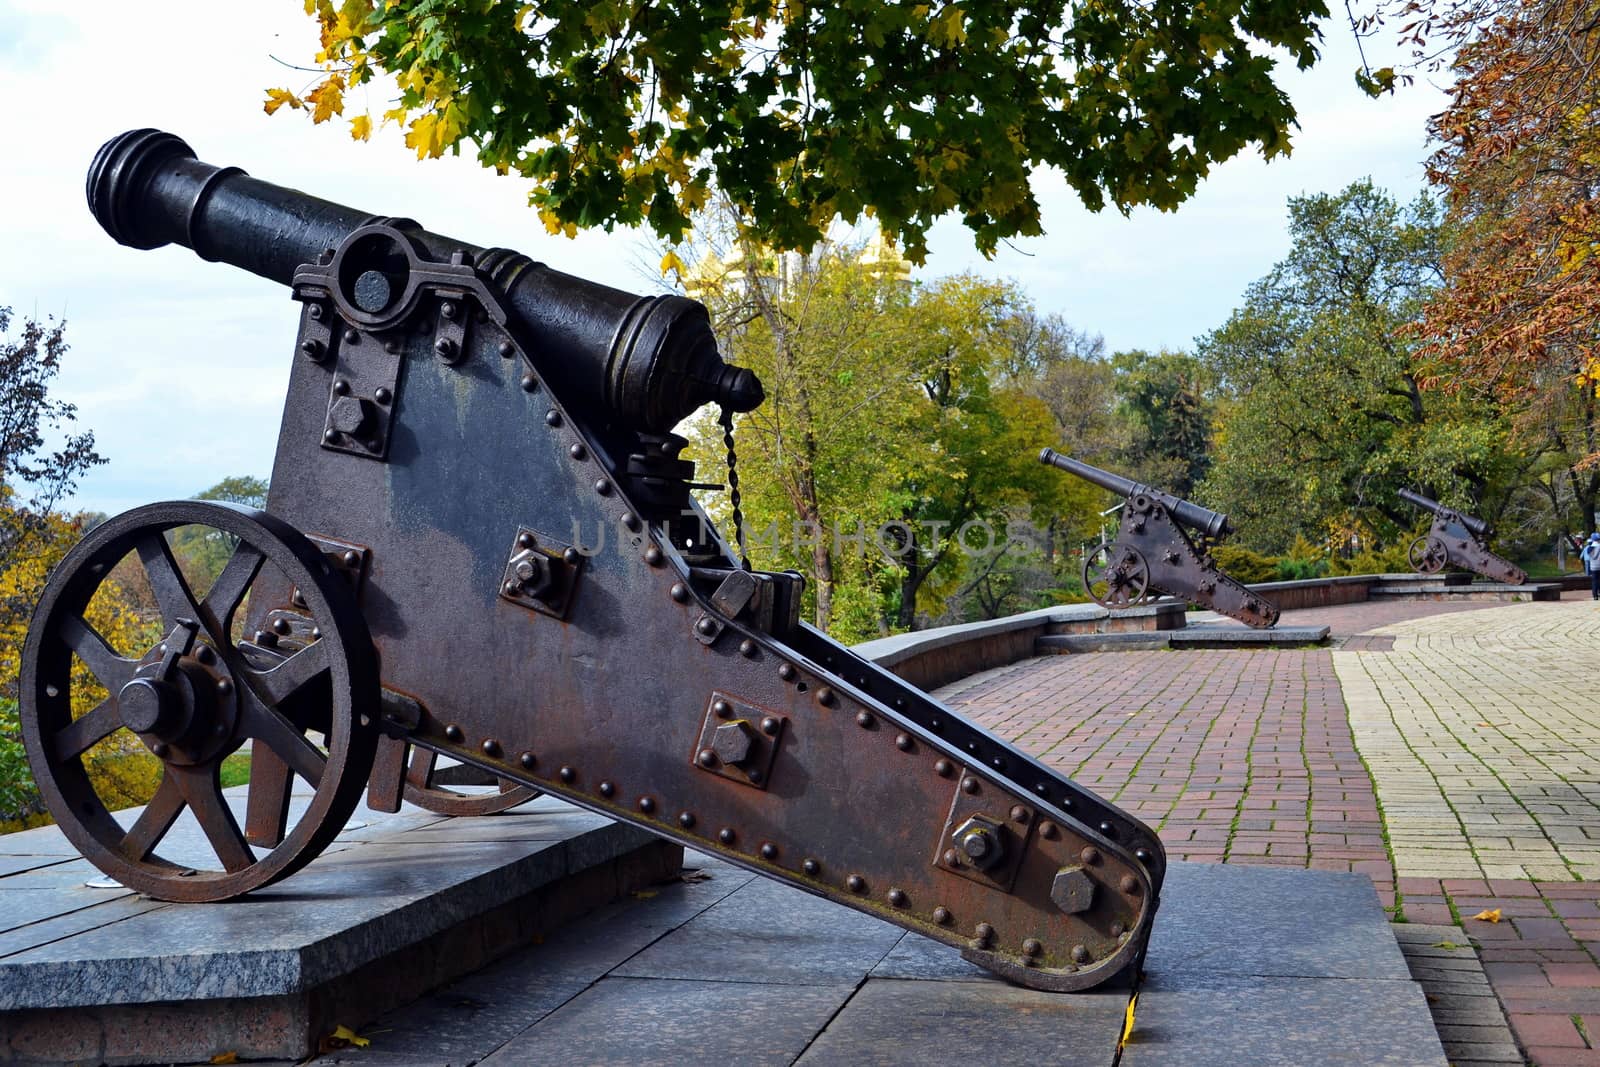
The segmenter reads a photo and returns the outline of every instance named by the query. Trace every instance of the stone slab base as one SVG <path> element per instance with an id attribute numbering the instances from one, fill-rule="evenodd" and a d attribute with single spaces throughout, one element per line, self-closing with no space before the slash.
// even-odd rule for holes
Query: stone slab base
<path id="1" fill-rule="evenodd" d="M 299 1059 L 317 1051 L 320 1040 L 341 1025 L 356 1029 L 394 1008 L 559 930 L 587 912 L 675 875 L 681 869 L 682 847 L 544 797 L 521 809 L 481 819 L 377 818 L 364 836 L 318 858 L 303 873 L 237 901 L 205 905 L 170 905 L 113 890 L 85 899 L 85 883 L 98 877 L 83 861 L 60 855 L 35 856 L 52 862 L 0 879 L 0 926 L 51 908 L 59 911 L 0 934 L 0 946 L 47 940 L 0 958 L 0 1022 L 0 1062 L 14 1064 L 207 1062 L 214 1056 Z M 49 928 L 30 939 L 27 931 L 77 917 L 78 932 L 49 941 Z"/>
<path id="2" fill-rule="evenodd" d="M 1370 599 L 1416 599 L 1440 601 L 1529 602 L 1560 601 L 1562 582 L 1532 582 L 1521 585 L 1480 582 L 1468 584 L 1420 583 L 1391 586 L 1375 586 L 1368 591 Z"/>
<path id="3" fill-rule="evenodd" d="M 1324 642 L 1329 632 L 1327 626 L 1305 627 L 1287 626 L 1261 630 L 1241 626 L 1235 627 L 1206 625 L 1168 631 L 1096 634 L 1060 634 L 1040 636 L 1035 643 L 1035 654 L 1042 655 L 1089 652 L 1166 649 L 1276 647 L 1291 647 Z"/>

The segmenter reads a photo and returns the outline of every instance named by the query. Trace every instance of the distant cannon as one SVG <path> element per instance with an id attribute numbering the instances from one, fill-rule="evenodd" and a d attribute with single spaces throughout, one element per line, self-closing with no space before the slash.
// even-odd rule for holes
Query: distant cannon
<path id="1" fill-rule="evenodd" d="M 1434 520 L 1428 534 L 1413 541 L 1408 550 L 1409 560 L 1419 574 L 1435 574 L 1448 565 L 1469 570 L 1492 580 L 1514 585 L 1523 584 L 1528 577 L 1523 570 L 1489 550 L 1486 543 L 1493 535 L 1493 529 L 1485 520 L 1450 509 L 1420 494 L 1402 488 L 1397 493 L 1402 499 L 1433 514 Z"/>
<path id="2" fill-rule="evenodd" d="M 1125 498 L 1117 540 L 1086 555 L 1082 570 L 1084 588 L 1095 601 L 1108 608 L 1124 608 L 1142 603 L 1151 592 L 1170 594 L 1234 618 L 1256 628 L 1269 628 L 1277 623 L 1280 611 L 1273 605 L 1221 571 L 1207 550 L 1233 532 L 1226 515 L 1111 473 L 1045 448 L 1040 452 L 1040 460 Z"/>

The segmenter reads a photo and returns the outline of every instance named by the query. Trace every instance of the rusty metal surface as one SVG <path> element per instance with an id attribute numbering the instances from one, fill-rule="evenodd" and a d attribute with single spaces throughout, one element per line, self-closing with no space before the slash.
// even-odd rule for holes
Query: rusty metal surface
<path id="1" fill-rule="evenodd" d="M 504 251 L 485 252 L 400 222 L 385 222 L 200 163 L 171 135 L 139 130 L 107 144 L 90 174 L 91 204 L 114 237 L 142 247 L 172 241 L 294 286 L 296 299 L 323 312 L 301 315 L 268 510 L 291 527 L 361 548 L 360 609 L 382 666 L 383 771 L 373 776 L 375 802 L 393 803 L 404 743 L 478 766 L 496 778 L 547 791 L 960 948 L 970 960 L 1027 986 L 1060 991 L 1087 988 L 1136 969 L 1156 911 L 1166 859 L 1151 829 L 795 619 L 798 576 L 742 571 L 687 490 L 694 473 L 667 429 L 706 401 L 746 411 L 762 398 L 753 375 L 720 362 L 699 305 L 673 298 L 636 298 L 564 276 Z M 384 439 L 353 448 L 329 442 L 330 404 L 359 393 L 344 353 L 383 351 L 387 394 Z M 444 337 L 439 324 L 447 300 L 466 328 Z M 339 707 L 306 724 L 338 727 Z"/>
<path id="2" fill-rule="evenodd" d="M 1232 531 L 1227 516 L 1044 448 L 1039 460 L 1124 497 L 1117 540 L 1087 553 L 1081 570 L 1084 589 L 1096 602 L 1109 609 L 1129 608 L 1156 594 L 1166 593 L 1224 614 L 1258 629 L 1274 626 L 1279 618 L 1277 606 L 1224 573 L 1210 556 L 1208 546 L 1222 542 Z"/>
<path id="3" fill-rule="evenodd" d="M 1488 544 L 1495 532 L 1485 520 L 1450 509 L 1421 494 L 1402 488 L 1397 493 L 1404 500 L 1434 515 L 1429 534 L 1414 540 L 1407 551 L 1410 561 L 1417 573 L 1434 574 L 1449 566 L 1471 571 L 1494 581 L 1515 585 L 1525 584 L 1527 576 L 1523 570 L 1490 550 Z"/>

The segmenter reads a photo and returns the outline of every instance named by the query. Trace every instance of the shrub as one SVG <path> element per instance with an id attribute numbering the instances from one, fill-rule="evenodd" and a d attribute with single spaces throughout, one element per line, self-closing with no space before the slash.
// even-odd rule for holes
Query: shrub
<path id="1" fill-rule="evenodd" d="M 1218 566 L 1229 576 L 1240 582 L 1247 584 L 1278 580 L 1278 565 L 1282 558 L 1266 556 L 1246 548 L 1228 545 L 1221 545 L 1211 548 L 1211 554 Z"/>

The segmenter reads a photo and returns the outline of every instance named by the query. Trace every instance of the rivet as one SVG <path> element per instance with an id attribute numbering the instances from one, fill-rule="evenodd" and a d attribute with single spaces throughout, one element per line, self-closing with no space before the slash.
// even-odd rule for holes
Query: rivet
<path id="1" fill-rule="evenodd" d="M 311 319 L 315 321 L 321 321 L 324 316 L 324 310 L 322 306 L 318 304 L 310 304 L 308 307 L 308 314 Z"/>
<path id="2" fill-rule="evenodd" d="M 660 548 L 656 544 L 652 544 L 645 550 L 644 557 L 647 564 L 653 566 L 659 566 L 663 560 L 663 554 Z"/>
<path id="3" fill-rule="evenodd" d="M 656 807 L 656 803 L 651 797 L 646 796 L 638 798 L 637 805 L 640 811 L 646 814 L 653 813 Z"/>
<path id="4" fill-rule="evenodd" d="M 949 777 L 955 768 L 950 760 L 941 758 L 935 762 L 934 768 L 937 774 L 942 777 Z"/>
<path id="5" fill-rule="evenodd" d="M 319 627 L 314 627 L 311 631 L 311 638 L 314 640 L 320 640 L 322 633 Z"/>
<path id="6" fill-rule="evenodd" d="M 900 751 L 905 752 L 911 751 L 913 744 L 912 738 L 907 733 L 901 733 L 896 736 L 895 742 L 896 746 Z"/>
<path id="7" fill-rule="evenodd" d="M 895 907 L 904 907 L 907 901 L 907 897 L 905 893 L 898 888 L 891 888 L 888 893 L 886 898 L 891 905 Z"/>
<path id="8" fill-rule="evenodd" d="M 360 337 L 359 333 L 354 329 L 347 329 L 343 336 L 345 342 L 353 345 L 359 343 Z"/>
<path id="9" fill-rule="evenodd" d="M 821 867 L 819 862 L 812 858 L 806 858 L 802 864 L 802 869 L 804 873 L 810 876 L 816 876 L 820 871 Z"/>
<path id="10" fill-rule="evenodd" d="M 158 757 L 165 758 L 168 754 L 169 748 L 166 742 L 158 741 L 151 746 L 152 753 Z"/>
<path id="11" fill-rule="evenodd" d="M 949 924 L 952 918 L 951 912 L 945 906 L 939 906 L 934 909 L 932 913 L 932 918 L 935 923 L 939 925 L 945 925 Z"/>
<path id="12" fill-rule="evenodd" d="M 322 353 L 322 346 L 316 339 L 307 339 L 302 342 L 300 347 L 303 354 L 313 361 L 318 361 Z"/>
<path id="13" fill-rule="evenodd" d="M 776 846 L 770 842 L 764 842 L 760 848 L 760 854 L 762 858 L 770 861 L 775 859 L 778 854 L 778 850 Z"/>
<path id="14" fill-rule="evenodd" d="M 341 378 L 335 380 L 332 387 L 332 391 L 337 395 L 348 395 L 350 391 L 351 387 L 347 380 Z"/>
<path id="15" fill-rule="evenodd" d="M 697 756 L 697 762 L 701 767 L 712 768 L 718 764 L 719 760 L 714 751 L 708 748 L 700 750 Z"/>
<path id="16" fill-rule="evenodd" d="M 682 603 L 687 601 L 689 596 L 687 587 L 682 583 L 675 583 L 671 588 L 669 592 L 672 599 L 677 602 Z"/>
<path id="17" fill-rule="evenodd" d="M 602 781 L 598 788 L 599 793 L 604 797 L 608 798 L 614 795 L 615 791 L 615 787 L 610 781 Z"/>
<path id="18" fill-rule="evenodd" d="M 538 381 L 535 375 L 531 373 L 526 373 L 521 376 L 519 383 L 522 390 L 526 392 L 533 392 L 537 390 L 538 386 Z"/>
<path id="19" fill-rule="evenodd" d="M 536 756 L 531 752 L 523 751 L 519 757 L 519 763 L 523 768 L 531 770 L 536 766 Z"/>
<path id="20" fill-rule="evenodd" d="M 736 838 L 735 830 L 725 827 L 719 831 L 718 836 L 719 841 L 725 845 L 732 845 Z"/>
<path id="21" fill-rule="evenodd" d="M 500 743 L 496 739 L 490 738 L 484 740 L 481 744 L 481 749 L 485 755 L 494 758 L 499 757 L 502 751 Z"/>
<path id="22" fill-rule="evenodd" d="M 435 341 L 434 348 L 436 353 L 442 358 L 448 360 L 452 359 L 456 353 L 456 344 L 451 338 L 441 337 Z"/>
<path id="23" fill-rule="evenodd" d="M 612 483 L 607 479 L 601 478 L 594 483 L 594 489 L 596 493 L 602 496 L 606 496 L 610 494 L 612 490 Z"/>
<path id="24" fill-rule="evenodd" d="M 698 620 L 696 624 L 696 629 L 702 636 L 711 636 L 715 634 L 717 630 L 716 622 L 707 615 Z"/>
<path id="25" fill-rule="evenodd" d="M 769 716 L 763 718 L 760 725 L 762 732 L 770 736 L 775 736 L 781 728 L 781 720 L 775 717 Z"/>
<path id="26" fill-rule="evenodd" d="M 359 565 L 361 561 L 361 554 L 354 549 L 346 550 L 342 555 L 341 559 L 344 565 L 349 568 L 353 568 Z"/>
<path id="27" fill-rule="evenodd" d="M 548 426 L 553 427 L 559 427 L 562 423 L 562 416 L 559 411 L 552 409 L 546 415 L 545 420 Z"/>
<path id="28" fill-rule="evenodd" d="M 402 348 L 400 344 L 397 340 L 391 339 L 385 342 L 385 351 L 390 354 L 398 354 Z"/>
<path id="29" fill-rule="evenodd" d="M 953 848 L 947 848 L 942 855 L 942 859 L 946 866 L 952 867 L 956 867 L 960 865 L 960 854 Z"/>
<path id="30" fill-rule="evenodd" d="M 515 347 L 511 341 L 507 340 L 502 340 L 499 344 L 497 350 L 500 355 L 505 358 L 510 358 L 515 355 Z"/>
<path id="31" fill-rule="evenodd" d="M 1102 835 L 1115 841 L 1118 836 L 1116 827 L 1108 822 L 1100 822 L 1098 829 Z"/>
<path id="32" fill-rule="evenodd" d="M 1048 784 L 1041 782 L 1034 785 L 1034 791 L 1042 797 L 1048 797 Z"/>
<path id="33" fill-rule="evenodd" d="M 232 692 L 233 685 L 230 679 L 226 678 L 217 680 L 216 689 L 218 693 L 225 696 Z"/>
<path id="34" fill-rule="evenodd" d="M 747 638 L 742 640 L 739 646 L 739 652 L 747 658 L 754 657 L 757 651 L 757 644 L 751 639 Z"/>
<path id="35" fill-rule="evenodd" d="M 463 740 L 463 732 L 459 725 L 453 724 L 446 725 L 445 734 L 447 739 L 456 742 Z"/>
<path id="36" fill-rule="evenodd" d="M 631 531 L 637 531 L 641 524 L 639 518 L 631 512 L 626 512 L 622 517 L 621 521 L 623 526 Z"/>
<path id="37" fill-rule="evenodd" d="M 756 785 L 760 785 L 765 779 L 765 774 L 759 769 L 753 768 L 745 772 L 749 782 Z"/>
<path id="38" fill-rule="evenodd" d="M 684 811 L 679 814 L 678 819 L 680 826 L 686 829 L 692 828 L 696 822 L 696 818 L 692 812 Z"/>
<path id="39" fill-rule="evenodd" d="M 202 664 L 211 664 L 215 658 L 215 653 L 209 645 L 203 644 L 199 644 L 194 651 L 194 658 Z"/>
<path id="40" fill-rule="evenodd" d="M 963 779 L 961 786 L 964 792 L 968 793 L 969 795 L 978 793 L 981 787 L 979 781 L 975 778 L 971 777 L 967 777 Z"/>
<path id="41" fill-rule="evenodd" d="M 1083 945 L 1075 945 L 1071 951 L 1071 957 L 1076 963 L 1081 964 L 1089 962 L 1091 958 L 1089 950 Z"/>
<path id="42" fill-rule="evenodd" d="M 865 880 L 859 875 L 851 875 L 847 880 L 846 885 L 849 890 L 856 893 L 860 893 L 864 891 L 866 886 Z"/>
<path id="43" fill-rule="evenodd" d="M 576 547 L 570 547 L 563 550 L 562 557 L 564 561 L 571 566 L 576 566 L 581 562 L 582 554 Z"/>
<path id="44" fill-rule="evenodd" d="M 732 705 L 727 701 L 722 699 L 718 699 L 713 702 L 712 709 L 714 714 L 719 717 L 725 718 L 730 716 L 732 712 Z"/>
<path id="45" fill-rule="evenodd" d="M 995 769 L 1003 771 L 1007 766 L 1007 761 L 1005 757 L 1001 756 L 996 756 L 991 759 L 991 764 Z"/>
<path id="46" fill-rule="evenodd" d="M 441 304 L 440 310 L 442 317 L 448 320 L 454 320 L 459 312 L 457 306 L 454 302 L 446 301 Z"/>
<path id="47" fill-rule="evenodd" d="M 1120 890 L 1125 893 L 1130 895 L 1135 893 L 1139 890 L 1140 886 L 1138 879 L 1133 874 L 1127 874 L 1122 877 L 1119 883 Z"/>
<path id="48" fill-rule="evenodd" d="M 277 635 L 270 631 L 257 630 L 253 636 L 253 643 L 266 647 L 274 647 L 278 644 Z"/>
<path id="49" fill-rule="evenodd" d="M 1022 950 L 1025 955 L 1029 957 L 1037 957 L 1042 953 L 1043 949 L 1042 943 L 1038 939 L 1030 938 L 1023 941 Z"/>
<path id="50" fill-rule="evenodd" d="M 576 777 L 576 772 L 571 766 L 563 766 L 559 769 L 558 776 L 563 783 L 570 784 L 574 782 Z"/>
<path id="51" fill-rule="evenodd" d="M 584 445 L 580 442 L 575 442 L 568 448 L 569 456 L 575 460 L 581 460 L 586 457 L 587 451 Z"/>
<path id="52" fill-rule="evenodd" d="M 858 725 L 863 728 L 871 728 L 874 723 L 874 719 L 870 712 L 864 710 L 857 713 L 855 718 Z"/>
<path id="53" fill-rule="evenodd" d="M 1148 863 L 1151 858 L 1151 852 L 1147 849 L 1135 849 L 1135 857 L 1142 863 Z"/>
<path id="54" fill-rule="evenodd" d="M 778 674 L 781 680 L 789 681 L 793 679 L 796 672 L 794 667 L 788 663 L 781 663 L 778 669 Z"/>
<path id="55" fill-rule="evenodd" d="M 530 533 L 526 531 L 521 531 L 518 536 L 517 541 L 518 546 L 522 548 L 527 549 L 534 547 L 536 543 L 536 538 Z"/>
<path id="56" fill-rule="evenodd" d="M 1125 932 L 1126 928 L 1123 923 L 1119 922 L 1114 922 L 1110 925 L 1109 930 L 1112 937 L 1119 937 Z"/>
<path id="57" fill-rule="evenodd" d="M 392 392 L 386 387 L 379 386 L 374 392 L 374 398 L 379 404 L 388 405 L 392 399 Z"/>
<path id="58" fill-rule="evenodd" d="M 332 429 L 324 430 L 323 439 L 326 443 L 334 443 L 338 441 L 340 437 L 339 433 Z"/>
<path id="59" fill-rule="evenodd" d="M 1099 864 L 1101 855 L 1098 849 L 1092 846 L 1087 846 L 1081 850 L 1080 855 L 1081 862 L 1088 865 Z"/>
<path id="60" fill-rule="evenodd" d="M 831 688 L 827 686 L 822 686 L 817 689 L 815 696 L 818 703 L 824 706 L 832 706 L 835 700 L 835 695 Z M 861 719 L 858 715 L 858 723 Z"/>
<path id="61" fill-rule="evenodd" d="M 521 586 L 515 581 L 507 580 L 503 585 L 503 591 L 506 595 L 515 596 L 520 592 Z"/>
<path id="62" fill-rule="evenodd" d="M 1029 814 L 1028 809 L 1020 805 L 1012 806 L 1009 814 L 1012 821 L 1019 823 L 1026 824 L 1029 819 Z"/>
<path id="63" fill-rule="evenodd" d="M 995 930 L 993 926 L 986 922 L 982 922 L 976 925 L 975 931 L 976 939 L 982 944 L 986 946 L 991 942 L 995 935 Z"/>
<path id="64" fill-rule="evenodd" d="M 285 618 L 280 617 L 272 621 L 272 627 L 273 631 L 281 636 L 290 634 L 292 627 L 290 622 Z"/>
<path id="65" fill-rule="evenodd" d="M 1042 838 L 1053 840 L 1058 836 L 1058 829 L 1055 823 L 1047 820 L 1042 822 L 1039 827 L 1039 833 Z"/>

